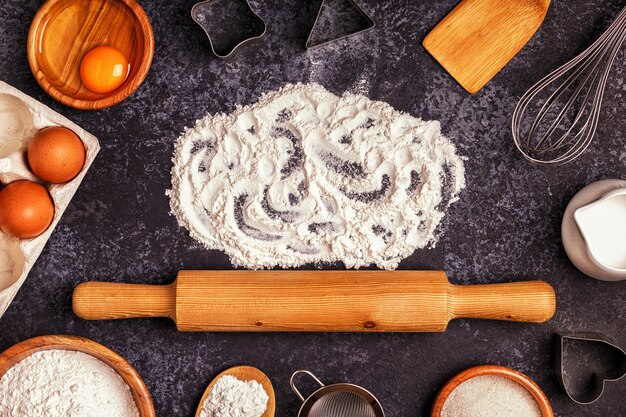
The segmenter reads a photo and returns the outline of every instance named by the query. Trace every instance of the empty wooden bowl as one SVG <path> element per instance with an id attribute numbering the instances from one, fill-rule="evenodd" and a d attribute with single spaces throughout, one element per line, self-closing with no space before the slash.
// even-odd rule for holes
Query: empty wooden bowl
<path id="1" fill-rule="evenodd" d="M 154 51 L 154 40 L 151 25 L 145 12 L 135 0 L 48 0 L 37 12 L 30 26 L 27 49 L 30 68 L 40 86 L 54 99 L 71 107 L 84 110 L 95 110 L 109 107 L 122 101 L 134 92 L 144 81 L 151 65 Z M 130 73 L 122 85 L 114 91 L 104 94 L 93 93 L 82 84 L 79 71 L 82 58 L 91 50 L 99 46 L 110 46 L 119 50 L 128 58 L 130 65 Z"/>
<path id="2" fill-rule="evenodd" d="M 49 335 L 32 338 L 19 343 L 9 348 L 0 354 L 0 378 L 13 366 L 30 355 L 34 353 L 46 350 L 71 350 L 86 353 L 102 361 L 115 370 L 129 387 L 133 398 L 139 411 L 140 417 L 155 417 L 155 412 L 152 400 L 148 390 L 138 373 L 127 361 L 117 354 L 99 343 L 82 337 L 62 335 Z"/>
<path id="3" fill-rule="evenodd" d="M 444 404 L 452 392 L 461 384 L 472 378 L 479 376 L 490 375 L 505 377 L 516 382 L 526 389 L 533 397 L 538 405 L 543 417 L 554 417 L 553 411 L 547 396 L 535 382 L 527 376 L 513 369 L 507 367 L 495 365 L 482 365 L 467 369 L 453 377 L 439 392 L 435 400 L 432 411 L 431 417 L 440 417 Z"/>

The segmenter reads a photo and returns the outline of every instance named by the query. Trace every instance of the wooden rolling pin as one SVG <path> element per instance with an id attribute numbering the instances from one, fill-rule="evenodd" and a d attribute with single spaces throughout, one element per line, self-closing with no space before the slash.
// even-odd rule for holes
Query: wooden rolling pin
<path id="1" fill-rule="evenodd" d="M 175 282 L 168 285 L 147 285 L 92 282 L 80 283 L 73 292 L 73 311 L 81 318 L 91 320 L 150 317 L 168 317 L 175 321 L 180 331 L 258 331 L 435 332 L 445 331 L 449 320 L 456 318 L 474 318 L 532 322 L 543 322 L 549 320 L 555 312 L 555 293 L 550 285 L 541 281 L 535 281 L 467 286 L 451 285 L 443 271 L 262 271 L 237 270 L 233 271 L 180 271 Z"/>

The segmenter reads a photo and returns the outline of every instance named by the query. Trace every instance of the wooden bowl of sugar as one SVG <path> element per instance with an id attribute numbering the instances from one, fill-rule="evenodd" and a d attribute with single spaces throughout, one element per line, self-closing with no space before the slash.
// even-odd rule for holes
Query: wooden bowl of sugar
<path id="1" fill-rule="evenodd" d="M 482 365 L 465 370 L 454 377 L 441 389 L 436 398 L 430 417 L 515 417 L 519 416 L 532 417 L 554 417 L 553 410 L 547 397 L 538 385 L 527 376 L 511 368 L 494 365 Z"/>
<path id="2" fill-rule="evenodd" d="M 31 24 L 28 37 L 27 50 L 31 71 L 42 88 L 54 99 L 68 106 L 83 110 L 95 110 L 109 107 L 120 102 L 132 94 L 145 80 L 153 59 L 154 43 L 152 28 L 145 12 L 135 0 L 47 0 L 37 12 Z M 114 90 L 100 93 L 88 89 L 81 80 L 80 66 L 87 53 L 98 47 L 112 47 L 125 57 L 129 65 L 128 74 L 122 84 Z"/>
<path id="3" fill-rule="evenodd" d="M 40 415 L 51 406 L 61 409 L 62 414 L 95 417 L 113 415 L 120 415 L 132 417 L 155 417 L 155 410 L 148 389 L 136 370 L 124 359 L 115 352 L 96 342 L 82 337 L 63 335 L 47 335 L 26 340 L 9 348 L 0 354 L 0 411 L 5 410 L 11 415 L 17 415 L 14 411 L 27 409 L 34 415 Z M 74 403 L 70 406 L 62 401 L 64 393 L 73 398 L 67 398 L 68 402 Z M 83 372 L 92 372 L 91 382 L 87 377 L 83 378 Z M 121 398 L 112 398 L 119 392 Z M 63 372 L 70 374 L 64 378 Z M 99 386 L 106 389 L 98 390 Z M 114 409 L 117 414 L 110 412 Z"/>

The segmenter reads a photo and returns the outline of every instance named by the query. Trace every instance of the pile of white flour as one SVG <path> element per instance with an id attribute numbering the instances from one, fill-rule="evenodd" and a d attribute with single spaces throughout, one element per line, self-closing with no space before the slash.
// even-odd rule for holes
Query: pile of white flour
<path id="1" fill-rule="evenodd" d="M 317 84 L 299 84 L 266 94 L 254 105 L 237 108 L 232 114 L 219 114 L 199 120 L 193 128 L 187 128 L 178 141 L 173 159 L 171 201 L 172 212 L 193 237 L 210 249 L 225 250 L 235 265 L 255 269 L 277 266 L 294 267 L 307 263 L 341 261 L 350 269 L 374 264 L 384 269 L 395 269 L 400 261 L 418 249 L 435 244 L 437 227 L 465 184 L 463 161 L 456 153 L 454 145 L 441 134 L 439 122 L 422 120 L 397 111 L 386 103 L 347 93 L 340 98 Z"/>
<path id="2" fill-rule="evenodd" d="M 20 361 L 6 372 L 0 380 L 0 417 L 139 417 L 139 412 L 132 397 L 129 387 L 111 367 L 93 356 L 81 352 L 60 350 L 49 350 L 35 353 Z"/>
<path id="3" fill-rule="evenodd" d="M 269 397 L 261 384 L 254 380 L 248 381 L 242 381 L 231 375 L 227 375 L 218 379 L 204 403 L 199 417 L 261 417 L 265 412 Z"/>

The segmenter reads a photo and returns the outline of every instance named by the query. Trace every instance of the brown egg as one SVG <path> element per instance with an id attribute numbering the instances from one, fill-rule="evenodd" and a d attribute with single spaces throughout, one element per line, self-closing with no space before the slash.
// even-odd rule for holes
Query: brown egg
<path id="1" fill-rule="evenodd" d="M 0 192 L 0 228 L 4 232 L 17 238 L 24 239 L 35 237 L 44 232 L 50 225 L 53 219 L 54 213 L 54 208 L 53 201 L 46 188 L 41 185 L 31 181 L 25 180 L 19 180 L 6 185 Z"/>
<path id="2" fill-rule="evenodd" d="M 35 174 L 44 181 L 51 183 L 63 183 L 69 181 L 78 175 L 85 163 L 85 149 L 83 144 L 79 137 L 72 131 L 63 127 L 49 127 L 41 130 L 35 135 L 28 145 L 27 156 L 30 167 Z"/>

